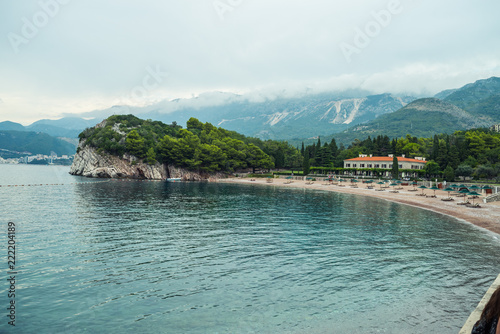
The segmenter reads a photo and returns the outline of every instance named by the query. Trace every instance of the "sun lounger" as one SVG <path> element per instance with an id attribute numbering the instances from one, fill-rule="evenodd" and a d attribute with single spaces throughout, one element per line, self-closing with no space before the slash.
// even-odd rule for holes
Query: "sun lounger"
<path id="1" fill-rule="evenodd" d="M 443 198 L 440 200 L 445 201 L 453 201 L 455 200 L 451 197 L 446 197 L 448 198 Z"/>
<path id="2" fill-rule="evenodd" d="M 399 191 L 397 190 L 392 190 L 389 192 L 394 193 L 399 193 Z"/>
<path id="3" fill-rule="evenodd" d="M 460 202 L 456 204 L 458 205 L 467 205 L 471 203 L 467 201 L 468 202 Z"/>

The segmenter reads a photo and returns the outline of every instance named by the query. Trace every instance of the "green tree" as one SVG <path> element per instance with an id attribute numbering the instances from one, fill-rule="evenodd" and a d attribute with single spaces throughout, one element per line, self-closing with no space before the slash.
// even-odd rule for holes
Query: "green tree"
<path id="1" fill-rule="evenodd" d="M 496 174 L 495 169 L 489 166 L 480 165 L 475 169 L 473 174 L 475 178 L 480 179 L 490 179 Z"/>
<path id="2" fill-rule="evenodd" d="M 126 138 L 125 143 L 126 141 L 126 150 L 131 154 L 139 158 L 144 158 L 146 154 L 145 149 L 145 142 L 144 138 L 142 138 L 136 130 L 131 130 L 133 131 L 130 131 Z"/>
<path id="3" fill-rule="evenodd" d="M 157 162 L 156 158 L 156 154 L 153 148 L 152 147 L 148 149 L 146 156 L 146 161 L 148 164 L 153 165 Z"/>
<path id="4" fill-rule="evenodd" d="M 391 173 L 391 174 L 394 179 L 398 179 L 399 177 L 399 167 L 398 160 L 395 154 L 393 157 L 393 159 Z"/>
<path id="5" fill-rule="evenodd" d="M 432 160 L 427 162 L 424 170 L 429 177 L 432 177 L 438 175 L 440 171 L 439 166 L 435 161 Z"/>
<path id="6" fill-rule="evenodd" d="M 248 167 L 252 167 L 254 174 L 257 168 L 272 168 L 274 164 L 272 162 L 269 156 L 265 154 L 262 150 L 253 144 L 248 144 L 246 148 L 246 158 Z"/>
<path id="7" fill-rule="evenodd" d="M 444 171 L 443 175 L 445 180 L 449 182 L 453 182 L 455 179 L 455 173 L 451 165 L 448 165 Z"/>
<path id="8" fill-rule="evenodd" d="M 303 175 L 308 175 L 310 171 L 310 159 L 306 157 L 304 157 L 303 162 Z"/>
<path id="9" fill-rule="evenodd" d="M 455 171 L 455 175 L 461 177 L 470 177 L 473 173 L 474 170 L 473 169 L 470 165 L 464 164 L 460 164 Z"/>

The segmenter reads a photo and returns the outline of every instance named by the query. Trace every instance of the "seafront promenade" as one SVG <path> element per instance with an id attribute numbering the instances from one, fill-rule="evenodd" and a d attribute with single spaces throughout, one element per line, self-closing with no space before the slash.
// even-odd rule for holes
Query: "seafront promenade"
<path id="1" fill-rule="evenodd" d="M 451 216 L 465 221 L 500 235 L 500 201 L 485 203 L 482 202 L 483 195 L 473 201 L 480 204 L 481 207 L 471 207 L 457 204 L 464 200 L 463 197 L 457 197 L 452 194 L 453 201 L 442 201 L 441 199 L 449 197 L 447 192 L 440 190 L 435 191 L 436 197 L 431 197 L 419 196 L 422 192 L 428 195 L 434 195 L 434 190 L 428 189 L 418 189 L 414 191 L 412 186 L 407 186 L 399 187 L 398 192 L 391 192 L 392 188 L 384 188 L 384 191 L 380 191 L 379 185 L 373 184 L 372 190 L 367 188 L 368 185 L 360 182 L 353 188 L 351 182 L 344 182 L 340 185 L 326 181 L 294 180 L 290 183 L 290 180 L 279 178 L 271 179 L 257 178 L 253 179 L 247 178 L 231 178 L 218 180 L 221 182 L 250 184 L 279 187 L 301 188 L 325 191 L 329 191 L 366 196 L 374 197 L 394 202 L 413 206 Z"/>

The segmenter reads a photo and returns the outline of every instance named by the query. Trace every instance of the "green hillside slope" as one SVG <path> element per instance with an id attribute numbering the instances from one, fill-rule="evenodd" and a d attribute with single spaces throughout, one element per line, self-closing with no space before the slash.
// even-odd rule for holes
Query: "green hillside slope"
<path id="1" fill-rule="evenodd" d="M 434 98 L 424 98 L 413 102 L 393 113 L 383 115 L 372 121 L 354 127 L 333 136 L 338 142 L 349 143 L 356 139 L 362 140 L 368 136 L 375 137 L 378 135 L 386 135 L 391 138 L 398 137 L 403 137 L 407 134 L 419 137 L 430 137 L 437 133 L 452 133 L 455 131 L 488 126 L 491 124 L 487 120 L 479 118 L 447 102 Z"/>
<path id="2" fill-rule="evenodd" d="M 0 131 L 0 148 L 8 150 L 22 152 L 26 151 L 35 154 L 44 154 L 49 155 L 52 151 L 56 153 L 60 156 L 65 154 L 70 155 L 74 154 L 76 149 L 74 145 L 60 139 L 48 135 L 44 133 L 40 133 L 24 131 Z"/>

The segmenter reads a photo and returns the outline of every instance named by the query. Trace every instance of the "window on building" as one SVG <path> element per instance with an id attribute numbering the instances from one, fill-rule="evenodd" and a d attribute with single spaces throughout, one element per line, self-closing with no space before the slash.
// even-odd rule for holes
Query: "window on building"
<path id="1" fill-rule="evenodd" d="M 360 168 L 364 168 L 365 166 L 365 164 L 360 164 Z"/>
<path id="2" fill-rule="evenodd" d="M 349 168 L 350 167 L 350 163 L 347 163 L 346 166 L 346 168 Z"/>
<path id="3" fill-rule="evenodd" d="M 399 164 L 399 168 L 402 169 L 403 167 L 403 165 L 401 164 Z"/>
<path id="4" fill-rule="evenodd" d="M 393 165 L 391 164 L 389 164 L 389 168 L 391 169 Z"/>
<path id="5" fill-rule="evenodd" d="M 357 166 L 357 164 L 353 164 L 353 167 L 356 168 Z"/>
<path id="6" fill-rule="evenodd" d="M 382 168 L 386 169 L 387 168 L 387 164 L 382 164 Z"/>
<path id="7" fill-rule="evenodd" d="M 375 168 L 380 168 L 380 165 L 379 164 L 375 164 Z"/>
<path id="8" fill-rule="evenodd" d="M 368 164 L 367 168 L 368 166 L 368 168 L 372 168 L 372 164 Z"/>

